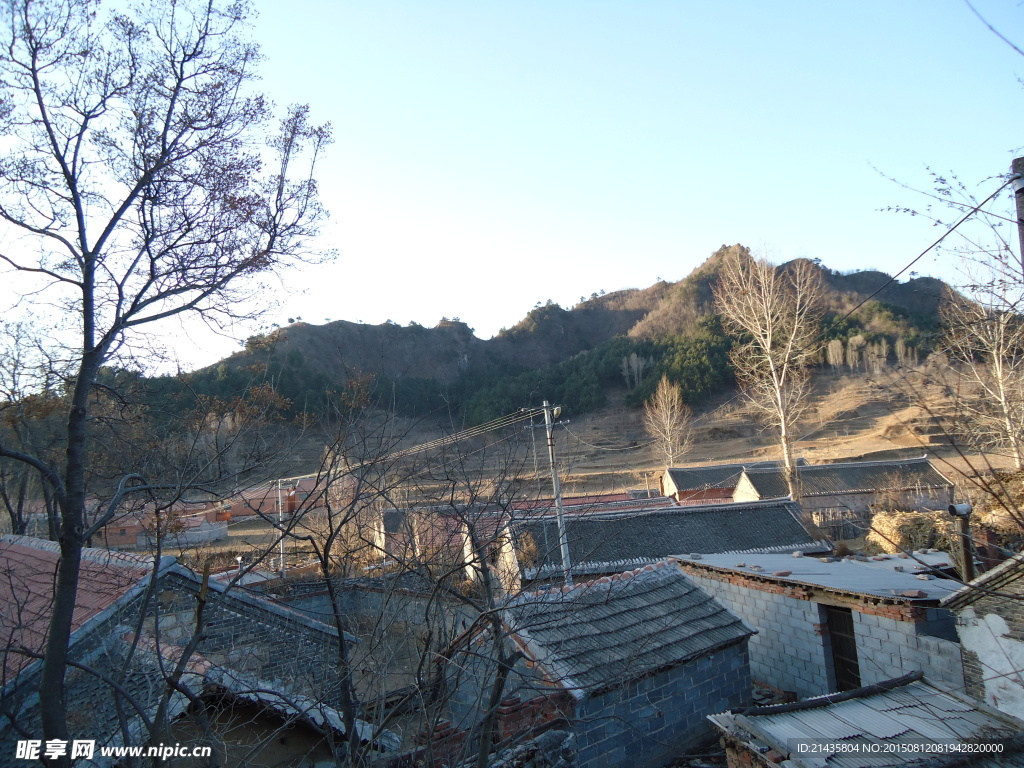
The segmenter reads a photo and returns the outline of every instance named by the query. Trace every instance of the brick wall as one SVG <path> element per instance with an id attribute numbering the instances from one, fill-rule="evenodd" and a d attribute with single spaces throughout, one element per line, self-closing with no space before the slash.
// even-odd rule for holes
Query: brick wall
<path id="1" fill-rule="evenodd" d="M 745 642 L 740 642 L 672 668 L 584 700 L 578 704 L 575 729 L 578 747 L 578 765 L 582 768 L 638 768 L 663 765 L 676 757 L 713 740 L 716 734 L 706 716 L 729 709 L 745 706 L 750 702 L 750 672 Z"/>
<path id="2" fill-rule="evenodd" d="M 754 680 L 804 698 L 835 691 L 835 683 L 827 625 L 823 606 L 813 601 L 811 590 L 775 583 L 754 581 L 739 574 L 714 573 L 700 568 L 685 567 L 688 576 L 758 630 L 749 643 L 751 676 Z M 904 604 L 884 605 L 867 602 L 852 606 L 862 683 L 866 684 L 892 678 L 919 669 L 932 679 L 959 688 L 963 687 L 959 645 L 951 640 L 955 638 L 950 612 Z"/>
<path id="3" fill-rule="evenodd" d="M 524 729 L 560 717 L 572 718 L 571 728 L 578 742 L 578 768 L 641 768 L 666 764 L 670 759 L 716 738 L 707 715 L 750 704 L 750 667 L 745 638 L 739 642 L 655 674 L 623 684 L 608 691 L 596 692 L 575 703 L 574 712 L 561 689 L 544 679 L 539 668 L 519 661 L 505 688 L 508 721 L 500 729 L 501 739 L 514 740 L 513 721 L 519 716 Z M 447 715 L 455 727 L 471 731 L 480 721 L 493 679 L 494 665 L 484 661 L 493 652 L 492 639 L 472 644 L 449 665 Z"/>
<path id="4" fill-rule="evenodd" d="M 924 633 L 925 630 L 948 626 L 950 620 L 941 617 L 931 621 L 911 622 L 880 615 L 859 612 L 855 610 L 853 614 L 861 680 L 866 685 L 884 681 L 920 669 L 931 681 L 962 690 L 964 686 L 960 644 Z M 941 613 L 933 609 L 927 609 L 936 614 Z"/>
<path id="5" fill-rule="evenodd" d="M 758 630 L 758 634 L 750 638 L 749 649 L 751 678 L 782 690 L 795 692 L 800 698 L 830 692 L 827 658 L 828 647 L 824 638 L 824 617 L 818 604 L 792 596 L 801 593 L 792 589 L 789 594 L 765 592 L 737 583 L 711 578 L 703 570 L 684 568 L 690 578 Z"/>

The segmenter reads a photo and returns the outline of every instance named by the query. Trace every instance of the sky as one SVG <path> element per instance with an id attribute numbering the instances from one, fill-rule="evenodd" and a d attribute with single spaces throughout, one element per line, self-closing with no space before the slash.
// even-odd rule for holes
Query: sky
<path id="1" fill-rule="evenodd" d="M 261 86 L 279 106 L 308 102 L 315 121 L 332 123 L 335 141 L 319 170 L 323 199 L 332 215 L 318 243 L 338 256 L 328 265 L 287 272 L 281 277 L 281 304 L 271 307 L 261 329 L 299 317 L 312 324 L 333 320 L 435 324 L 443 317 L 460 317 L 483 339 L 517 323 L 536 304 L 550 299 L 568 308 L 590 294 L 681 279 L 723 244 L 743 243 L 777 262 L 799 257 L 817 258 L 832 269 L 898 271 L 939 234 L 923 219 L 880 210 L 893 205 L 920 206 L 925 200 L 886 177 L 927 189 L 929 168 L 957 174 L 980 198 L 991 192 L 1023 146 L 1024 57 L 994 35 L 963 0 L 860 0 L 848 4 L 810 0 L 758 0 L 606 2 L 602 0 L 288 0 L 254 0 L 259 13 L 252 32 L 266 56 Z M 238 348 L 237 339 L 209 337 L 192 328 L 175 336 L 185 368 L 212 362 Z M 976 9 L 999 31 L 1024 48 L 1024 8 L 1013 0 L 972 0 Z M 915 271 L 950 278 L 953 268 L 950 256 L 922 258 Z M 241 338 L 257 327 L 238 327 Z"/>

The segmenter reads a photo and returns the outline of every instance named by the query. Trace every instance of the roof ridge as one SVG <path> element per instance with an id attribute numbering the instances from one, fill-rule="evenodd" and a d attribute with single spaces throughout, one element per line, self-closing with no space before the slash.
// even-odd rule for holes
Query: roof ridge
<path id="1" fill-rule="evenodd" d="M 790 497 L 774 497 L 772 498 L 738 502 L 681 505 L 677 506 L 653 507 L 646 509 L 634 509 L 618 511 L 613 510 L 607 511 L 596 510 L 586 515 L 574 515 L 567 518 L 567 522 L 574 522 L 578 520 L 591 521 L 604 519 L 635 517 L 643 515 L 677 515 L 703 513 L 718 514 L 722 512 L 735 509 L 779 507 L 796 504 Z M 518 524 L 544 522 L 555 519 L 553 516 L 542 518 L 523 518 L 513 521 Z"/>
<path id="2" fill-rule="evenodd" d="M 905 459 L 887 460 L 883 459 L 867 461 L 832 462 L 820 464 L 808 464 L 796 467 L 801 471 L 874 466 L 890 466 L 904 464 L 919 464 L 923 462 L 930 463 L 928 456 L 924 456 Z M 775 473 L 783 471 L 783 467 L 755 467 L 748 470 L 743 470 L 749 474 L 764 474 Z"/>
<path id="3" fill-rule="evenodd" d="M 669 569 L 675 566 L 675 571 L 682 575 L 682 570 L 678 568 L 679 559 L 674 557 L 667 557 L 652 563 L 648 563 L 637 568 L 614 574 L 584 581 L 579 581 L 569 585 L 550 587 L 545 589 L 522 592 L 513 597 L 507 605 L 511 607 L 535 600 L 542 600 L 546 598 L 570 594 L 575 591 L 610 585 L 614 582 L 625 582 L 634 578 L 652 578 L 646 574 L 655 573 L 662 576 L 673 572 Z"/>
<path id="4" fill-rule="evenodd" d="M 118 551 L 84 546 L 81 550 L 81 558 L 83 562 L 120 565 L 124 567 L 149 568 L 158 565 L 153 557 Z M 60 555 L 61 551 L 59 543 L 34 537 L 14 534 L 4 534 L 0 536 L 0 541 L 40 551 L 45 551 Z M 161 561 L 169 556 L 162 556 Z"/>

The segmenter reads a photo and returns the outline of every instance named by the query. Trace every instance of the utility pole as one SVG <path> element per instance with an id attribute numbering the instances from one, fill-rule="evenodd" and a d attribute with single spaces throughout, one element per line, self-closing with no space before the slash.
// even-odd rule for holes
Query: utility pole
<path id="1" fill-rule="evenodd" d="M 279 543 L 280 569 L 282 582 L 286 577 L 285 548 L 285 542 L 283 520 L 282 479 L 277 480 L 277 495 L 278 517 L 280 541 Z"/>
<path id="2" fill-rule="evenodd" d="M 1021 266 L 1021 275 L 1024 279 L 1024 156 L 1013 159 L 1011 166 L 1011 176 L 1015 199 L 1019 242 L 1020 248 L 1019 255 Z"/>
<path id="3" fill-rule="evenodd" d="M 556 507 L 556 512 L 560 551 L 563 565 L 564 580 L 567 585 L 572 585 L 571 566 L 564 516 L 560 484 L 555 462 L 553 428 L 553 422 L 560 412 L 561 408 L 553 408 L 546 399 L 543 404 L 549 456 Z"/>
<path id="4" fill-rule="evenodd" d="M 537 485 L 539 497 L 540 482 L 539 476 L 537 450 L 536 439 L 534 429 L 534 414 L 531 412 L 530 421 L 530 431 L 532 440 L 534 475 L 534 480 Z"/>

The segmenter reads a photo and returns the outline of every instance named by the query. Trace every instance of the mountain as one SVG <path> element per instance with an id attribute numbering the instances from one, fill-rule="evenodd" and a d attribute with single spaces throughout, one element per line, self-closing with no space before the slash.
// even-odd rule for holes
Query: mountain
<path id="1" fill-rule="evenodd" d="M 369 379 L 389 384 L 390 399 L 415 410 L 430 410 L 437 406 L 467 406 L 487 391 L 504 388 L 506 394 L 479 412 L 479 418 L 524 398 L 530 405 L 541 382 L 550 391 L 574 379 L 577 405 L 596 403 L 610 384 L 622 381 L 622 358 L 635 352 L 648 376 L 667 373 L 673 378 L 699 374 L 702 366 L 714 369 L 691 389 L 692 398 L 730 379 L 725 353 L 729 344 L 717 326 L 713 305 L 713 289 L 721 263 L 733 251 L 747 252 L 742 245 L 722 246 L 687 277 L 675 283 L 660 282 L 644 289 L 628 289 L 590 298 L 567 310 L 554 303 L 532 309 L 522 321 L 489 340 L 478 339 L 463 321 L 445 319 L 435 327 L 361 324 L 341 320 L 318 326 L 300 322 L 248 340 L 246 348 L 213 367 L 191 375 L 200 389 L 203 381 L 239 380 L 240 372 L 267 369 L 289 399 L 308 401 L 310 391 L 341 391 L 351 379 Z M 830 337 L 898 338 L 924 349 L 938 322 L 938 304 L 947 285 L 933 278 L 917 278 L 901 283 L 876 270 L 842 274 L 819 265 L 826 288 L 826 334 Z"/>

